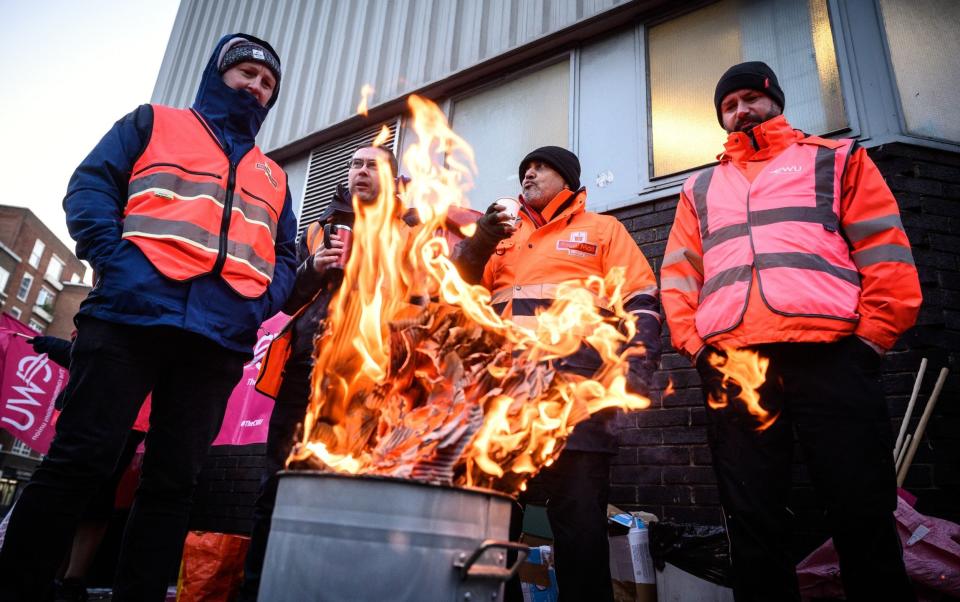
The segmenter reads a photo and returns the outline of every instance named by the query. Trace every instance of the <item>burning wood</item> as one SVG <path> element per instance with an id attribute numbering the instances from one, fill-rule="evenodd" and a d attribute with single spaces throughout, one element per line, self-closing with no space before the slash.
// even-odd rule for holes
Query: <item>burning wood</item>
<path id="1" fill-rule="evenodd" d="M 412 178 L 404 196 L 417 209 L 424 226 L 411 230 L 402 224 L 387 165 L 379 165 L 381 199 L 369 206 L 355 200 L 355 250 L 346 267 L 343 285 L 331 304 L 326 330 L 317 342 L 311 403 L 304 424 L 304 437 L 291 456 L 290 467 L 403 477 L 433 482 L 486 487 L 512 493 L 522 488 L 526 480 L 557 457 L 574 426 L 594 413 L 610 407 L 637 409 L 649 406 L 649 399 L 626 392 L 627 354 L 619 351 L 635 332 L 635 318 L 623 309 L 623 270 L 613 269 L 607 277 L 562 285 L 554 303 L 540 314 L 536 329 L 524 328 L 500 317 L 490 305 L 490 292 L 462 280 L 451 261 L 444 232 L 447 209 L 468 205 L 462 191 L 469 187 L 473 162 L 471 148 L 447 127 L 444 116 L 434 104 L 414 96 L 409 99 L 417 141 L 402 159 Z M 572 355 L 585 341 L 600 353 L 605 367 L 591 380 L 555 372 L 548 360 Z M 410 303 L 410 299 L 434 299 L 427 304 Z"/>

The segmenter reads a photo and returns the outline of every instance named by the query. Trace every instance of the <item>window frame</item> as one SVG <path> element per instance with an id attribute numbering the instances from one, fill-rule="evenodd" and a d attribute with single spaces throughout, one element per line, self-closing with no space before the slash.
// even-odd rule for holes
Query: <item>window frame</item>
<path id="1" fill-rule="evenodd" d="M 21 282 L 18 288 L 18 291 L 16 297 L 19 301 L 26 302 L 27 298 L 28 298 L 32 288 L 32 284 L 35 282 L 35 277 L 31 274 L 27 272 L 24 272 L 21 278 Z M 24 281 L 29 279 L 29 284 L 27 284 L 26 289 L 23 293 L 22 297 L 20 293 L 24 286 Z"/>
<path id="2" fill-rule="evenodd" d="M 39 266 L 42 261 L 43 255 L 46 250 L 46 243 L 38 237 L 35 241 L 33 248 L 29 257 L 28 258 L 28 264 L 32 267 L 39 270 Z M 36 252 L 39 245 L 39 253 Z M 36 263 L 34 263 L 34 258 L 36 258 Z"/>
<path id="3" fill-rule="evenodd" d="M 438 104 L 446 117 L 448 125 L 453 128 L 456 102 L 483 92 L 491 90 L 544 69 L 562 63 L 565 59 L 568 63 L 568 100 L 567 147 L 578 155 L 575 143 L 577 127 L 578 83 L 577 71 L 579 67 L 578 53 L 579 47 L 558 52 L 524 67 L 507 72 L 493 79 L 457 92 L 445 98 L 443 102 Z M 410 115 L 405 113 L 400 131 L 406 133 Z M 398 148 L 402 151 L 406 150 L 404 136 L 400 138 Z M 487 207 L 470 207 L 475 210 L 485 211 Z M 518 165 L 524 157 L 517 157 Z M 476 174 L 482 178 L 484 174 Z"/>

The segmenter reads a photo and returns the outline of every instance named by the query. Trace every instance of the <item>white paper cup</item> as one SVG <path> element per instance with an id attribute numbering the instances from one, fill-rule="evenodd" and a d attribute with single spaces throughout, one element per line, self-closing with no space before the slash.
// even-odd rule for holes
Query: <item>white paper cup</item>
<path id="1" fill-rule="evenodd" d="M 519 220 L 519 214 L 520 204 L 516 199 L 508 197 L 504 197 L 496 200 L 494 203 L 504 207 L 504 212 L 510 215 L 513 219 L 515 221 Z"/>

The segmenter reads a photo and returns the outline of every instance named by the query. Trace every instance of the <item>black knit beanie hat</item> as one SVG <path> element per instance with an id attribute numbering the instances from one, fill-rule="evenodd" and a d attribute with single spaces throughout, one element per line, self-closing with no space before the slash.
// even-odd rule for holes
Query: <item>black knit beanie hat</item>
<path id="1" fill-rule="evenodd" d="M 734 91 L 745 88 L 759 91 L 771 98 L 783 111 L 785 104 L 785 98 L 775 73 L 767 64 L 759 61 L 752 61 L 738 64 L 731 67 L 723 74 L 717 84 L 714 96 L 714 101 L 719 123 L 723 126 L 721 104 L 726 95 Z"/>
<path id="2" fill-rule="evenodd" d="M 579 190 L 581 169 L 580 163 L 576 155 L 568 150 L 557 146 L 544 146 L 530 152 L 521 162 L 519 166 L 519 179 L 522 184 L 528 165 L 533 161 L 541 161 L 549 165 L 559 173 L 571 190 Z"/>
<path id="3" fill-rule="evenodd" d="M 222 74 L 234 66 L 245 61 L 261 63 L 270 69 L 279 84 L 281 77 L 281 70 L 280 61 L 274 50 L 267 45 L 261 45 L 245 38 L 237 37 L 227 42 L 221 49 L 218 64 L 218 71 Z"/>

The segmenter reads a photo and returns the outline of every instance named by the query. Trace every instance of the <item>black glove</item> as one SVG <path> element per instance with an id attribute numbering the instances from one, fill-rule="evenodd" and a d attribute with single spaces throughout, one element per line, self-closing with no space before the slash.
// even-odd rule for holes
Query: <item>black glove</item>
<path id="1" fill-rule="evenodd" d="M 696 368 L 699 373 L 702 383 L 704 393 L 712 400 L 719 402 L 726 399 L 726 388 L 723 384 L 724 374 L 710 363 L 710 359 L 717 357 L 726 357 L 726 354 L 721 350 L 708 344 L 700 353 L 696 361 Z"/>
<path id="2" fill-rule="evenodd" d="M 52 361 L 64 367 L 68 367 L 70 359 L 70 352 L 72 345 L 71 341 L 51 336 L 45 336 L 41 335 L 32 338 L 28 341 L 36 353 L 46 353 Z"/>
<path id="3" fill-rule="evenodd" d="M 476 222 L 477 226 L 477 231 L 475 236 L 481 236 L 484 242 L 492 246 L 496 246 L 499 241 L 508 238 L 512 235 L 512 220 L 500 221 L 499 214 L 503 209 L 503 207 L 494 202 L 488 208 L 485 214 Z"/>

